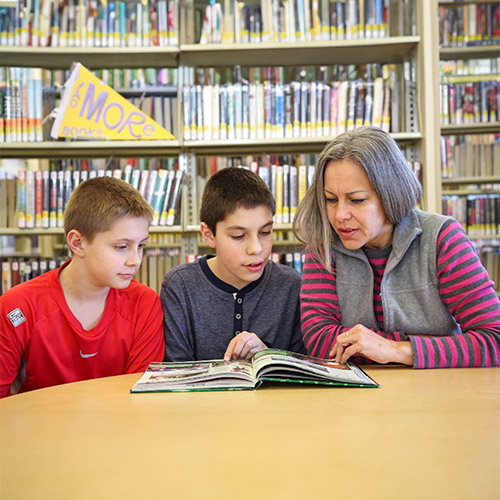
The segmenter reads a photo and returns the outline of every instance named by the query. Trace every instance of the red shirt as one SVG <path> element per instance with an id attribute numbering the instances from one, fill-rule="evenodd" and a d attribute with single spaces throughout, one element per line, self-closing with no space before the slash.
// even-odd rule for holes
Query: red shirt
<path id="1" fill-rule="evenodd" d="M 10 387 L 20 368 L 24 365 L 26 377 L 20 388 L 21 392 L 69 382 L 144 371 L 151 361 L 162 361 L 164 354 L 163 315 L 159 297 L 153 290 L 133 280 L 125 290 L 110 289 L 103 314 L 97 326 L 88 331 L 84 330 L 67 305 L 58 277 L 60 271 L 69 261 L 61 267 L 12 288 L 0 297 L 0 398 L 10 394 Z"/>

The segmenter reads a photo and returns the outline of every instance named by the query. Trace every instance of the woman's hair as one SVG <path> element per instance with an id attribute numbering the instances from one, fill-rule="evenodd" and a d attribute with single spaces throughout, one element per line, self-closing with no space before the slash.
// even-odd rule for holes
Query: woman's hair
<path id="1" fill-rule="evenodd" d="M 80 184 L 72 193 L 68 201 L 64 214 L 64 226 L 65 234 L 74 229 L 80 232 L 91 243 L 98 233 L 110 230 L 117 220 L 123 217 L 147 218 L 150 222 L 153 215 L 153 210 L 142 195 L 133 187 L 124 181 L 106 176 L 89 179 Z"/>
<path id="2" fill-rule="evenodd" d="M 249 170 L 236 167 L 231 167 L 222 169 L 210 177 L 203 191 L 200 212 L 200 221 L 205 222 L 215 236 L 217 223 L 224 220 L 238 208 L 252 209 L 261 206 L 267 207 L 274 216 L 275 210 L 275 203 L 272 194 L 264 180 Z"/>
<path id="3" fill-rule="evenodd" d="M 349 160 L 361 166 L 365 171 L 374 190 L 378 196 L 389 220 L 394 224 L 402 220 L 414 208 L 422 194 L 422 188 L 398 144 L 389 134 L 376 127 L 361 127 L 338 136 L 325 146 L 317 160 L 313 182 L 297 209 L 293 223 L 293 230 L 298 240 L 308 245 L 313 255 L 323 263 L 327 269 L 331 269 L 330 249 L 333 241 L 337 237 L 330 225 L 327 215 L 324 188 L 324 176 L 326 167 L 332 162 Z"/>

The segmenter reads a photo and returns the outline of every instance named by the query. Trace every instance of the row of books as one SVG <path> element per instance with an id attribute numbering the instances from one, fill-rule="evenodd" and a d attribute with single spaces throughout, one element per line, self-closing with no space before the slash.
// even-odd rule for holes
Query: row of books
<path id="1" fill-rule="evenodd" d="M 0 261 L 1 265 L 1 284 L 0 295 L 16 285 L 27 281 L 56 268 L 66 261 L 68 257 L 58 258 L 35 258 L 1 257 Z M 146 248 L 141 265 L 134 278 L 153 289 L 159 294 L 164 276 L 171 268 L 182 264 L 180 248 Z M 275 261 L 292 267 L 301 273 L 304 255 L 301 251 L 283 253 L 273 252 L 271 257 Z M 190 261 L 195 260 L 199 256 L 188 255 L 185 260 Z"/>
<path id="2" fill-rule="evenodd" d="M 313 181 L 315 170 L 315 164 L 290 164 L 286 163 L 280 164 L 275 163 L 263 164 L 255 160 L 247 164 L 233 165 L 242 168 L 247 168 L 261 177 L 267 184 L 275 200 L 276 210 L 274 221 L 277 224 L 288 224 L 292 223 L 298 205 L 302 200 Z M 222 168 L 227 168 L 213 157 L 202 164 L 198 163 L 196 184 L 198 204 L 200 204 L 203 189 L 209 177 Z M 421 167 L 420 162 L 414 161 L 411 165 L 417 177 L 421 179 Z"/>
<path id="3" fill-rule="evenodd" d="M 477 250 L 481 261 L 483 265 L 486 269 L 491 280 L 494 281 L 494 286 L 497 293 L 500 293 L 500 240 L 491 240 L 483 242 Z"/>
<path id="4" fill-rule="evenodd" d="M 478 3 L 472 2 L 468 4 L 457 2 L 439 6 L 439 34 L 440 46 L 445 47 L 470 46 L 496 44 L 500 43 L 500 6 L 496 3 Z"/>
<path id="5" fill-rule="evenodd" d="M 450 60 L 440 60 L 439 65 L 439 70 L 441 78 L 476 75 L 482 76 L 500 73 L 500 57 L 488 57 L 486 58 L 456 59 Z"/>
<path id="6" fill-rule="evenodd" d="M 173 226 L 178 219 L 184 173 L 183 169 L 166 169 L 166 165 L 155 168 L 142 170 L 134 166 L 130 160 L 123 168 L 92 170 L 21 170 L 15 175 L 0 168 L 0 227 L 41 228 L 63 227 L 65 206 L 72 192 L 79 184 L 89 178 L 107 175 L 122 179 L 129 183 L 140 192 L 154 209 L 153 226 Z"/>
<path id="7" fill-rule="evenodd" d="M 189 140 L 262 139 L 266 138 L 332 136 L 363 125 L 379 126 L 388 132 L 398 132 L 404 129 L 404 112 L 402 100 L 403 88 L 400 65 L 385 65 L 381 74 L 373 79 L 369 76 L 340 81 L 307 81 L 275 82 L 268 80 L 256 83 L 243 80 L 221 84 L 198 84 L 184 85 L 182 89 L 183 109 L 183 138 Z"/>
<path id="8" fill-rule="evenodd" d="M 32 68 L 0 67 L 0 142 L 37 142 L 43 140 L 42 122 L 43 118 L 43 99 L 42 70 L 38 68 Z"/>
<path id="9" fill-rule="evenodd" d="M 457 77 L 452 81 L 440 83 L 441 125 L 455 124 L 472 124 L 477 123 L 500 122 L 500 74 L 496 75 L 484 76 L 482 80 L 478 81 L 463 81 L 463 77 Z"/>
<path id="10" fill-rule="evenodd" d="M 0 72 L 0 142 L 37 142 L 51 139 L 49 135 L 51 122 L 45 119 L 56 108 L 60 97 L 55 86 L 43 86 L 43 81 L 51 80 L 50 75 L 38 68 L 1 67 Z M 174 135 L 178 136 L 179 129 L 178 120 L 178 107 L 177 88 L 170 83 L 159 83 L 165 77 L 165 70 L 146 70 L 136 70 L 98 72 L 104 75 L 111 75 L 126 86 L 116 89 L 125 97 L 137 107 Z M 146 83 L 145 75 L 149 75 L 147 82 L 157 81 L 157 83 Z"/>
<path id="11" fill-rule="evenodd" d="M 389 13 L 388 0 L 262 0 L 258 3 L 246 3 L 235 0 L 225 0 L 221 2 L 212 2 L 204 9 L 201 33 L 198 39 L 200 44 L 213 43 L 291 42 L 300 41 L 335 40 L 369 38 L 377 38 L 389 36 Z"/>
<path id="12" fill-rule="evenodd" d="M 67 259 L 45 258 L 41 258 L 37 259 L 33 258 L 1 258 L 1 288 L 0 292 L 3 293 L 17 284 L 22 283 L 38 276 L 50 270 L 56 269 Z"/>
<path id="13" fill-rule="evenodd" d="M 178 45 L 178 3 L 174 0 L 144 0 L 138 1 L 110 0 L 17 0 L 17 4 L 11 7 L 7 5 L 0 7 L 0 45 L 5 46 L 80 47 L 140 47 Z"/>
<path id="14" fill-rule="evenodd" d="M 500 176 L 500 133 L 496 134 L 478 134 L 462 135 L 442 136 L 440 141 L 441 147 L 441 164 L 442 178 L 473 177 L 496 176 Z"/>
<path id="15" fill-rule="evenodd" d="M 500 194 L 480 194 L 476 195 L 444 195 L 442 198 L 442 214 L 451 216 L 461 223 L 470 237 L 493 236 L 500 234 Z"/>

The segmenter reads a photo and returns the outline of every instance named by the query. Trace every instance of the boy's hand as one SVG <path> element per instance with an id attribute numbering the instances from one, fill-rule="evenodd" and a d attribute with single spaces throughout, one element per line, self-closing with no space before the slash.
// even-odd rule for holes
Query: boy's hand
<path id="1" fill-rule="evenodd" d="M 229 343 L 224 356 L 225 361 L 241 359 L 249 359 L 256 353 L 267 348 L 267 347 L 256 334 L 247 331 L 243 331 L 234 337 Z"/>

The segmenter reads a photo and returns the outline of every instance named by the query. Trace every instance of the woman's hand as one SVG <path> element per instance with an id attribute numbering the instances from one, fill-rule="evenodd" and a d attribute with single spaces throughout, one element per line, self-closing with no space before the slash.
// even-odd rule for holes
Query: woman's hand
<path id="1" fill-rule="evenodd" d="M 381 364 L 394 362 L 412 366 L 413 364 L 412 346 L 410 341 L 396 341 L 386 339 L 371 330 L 360 324 L 358 324 L 338 336 L 335 344 L 330 352 L 329 357 L 340 363 L 345 364 L 351 356 L 360 355 Z"/>

